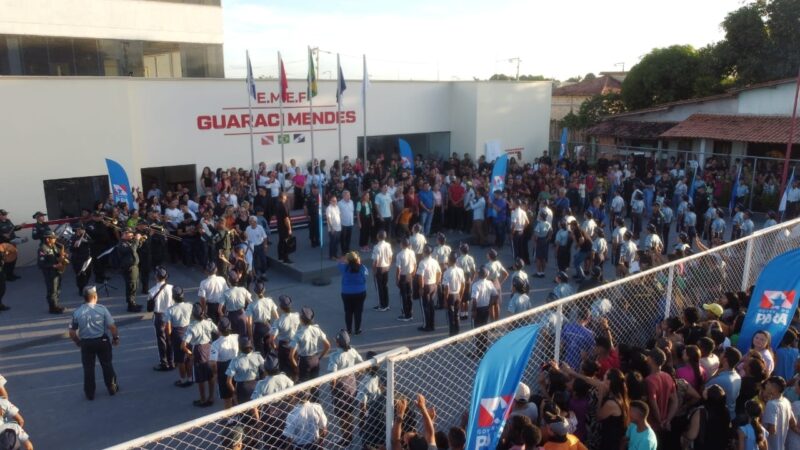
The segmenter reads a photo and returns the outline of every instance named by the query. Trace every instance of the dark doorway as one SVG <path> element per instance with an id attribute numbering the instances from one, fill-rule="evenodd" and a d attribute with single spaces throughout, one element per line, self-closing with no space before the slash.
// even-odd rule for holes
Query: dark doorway
<path id="1" fill-rule="evenodd" d="M 371 161 L 377 160 L 378 155 L 382 155 L 386 158 L 390 158 L 394 155 L 399 155 L 398 139 L 405 139 L 409 144 L 413 153 L 425 156 L 427 158 L 431 157 L 436 158 L 448 158 L 450 155 L 450 132 L 435 132 L 431 133 L 403 134 L 394 135 L 372 136 L 367 136 L 367 147 L 368 159 Z M 363 135 L 358 138 L 358 158 L 364 159 Z"/>
<path id="2" fill-rule="evenodd" d="M 82 208 L 91 210 L 95 202 L 105 200 L 110 192 L 108 175 L 94 176 L 48 180 L 43 181 L 48 218 L 52 220 L 70 217 L 78 217 Z"/>
<path id="3" fill-rule="evenodd" d="M 183 187 L 188 187 L 191 193 L 197 192 L 197 176 L 196 167 L 193 163 L 189 165 L 166 166 L 146 168 L 141 169 L 142 191 L 146 193 L 155 183 L 162 192 L 174 191 L 179 184 Z"/>

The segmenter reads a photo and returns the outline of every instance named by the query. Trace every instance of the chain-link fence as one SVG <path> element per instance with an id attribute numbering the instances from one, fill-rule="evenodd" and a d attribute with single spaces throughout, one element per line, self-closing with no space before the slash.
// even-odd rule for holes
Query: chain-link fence
<path id="1" fill-rule="evenodd" d="M 642 346 L 656 336 L 655 326 L 666 317 L 678 315 L 683 308 L 718 301 L 726 292 L 744 290 L 754 283 L 764 266 L 777 255 L 800 246 L 800 223 L 798 219 L 689 257 L 666 263 L 648 270 L 411 351 L 400 348 L 347 370 L 331 373 L 281 392 L 119 445 L 113 449 L 205 449 L 228 448 L 278 449 L 288 448 L 288 436 L 302 436 L 302 431 L 293 426 L 298 415 L 309 424 L 309 417 L 324 416 L 328 429 L 315 440 L 317 449 L 378 448 L 383 442 L 389 448 L 395 401 L 401 398 L 413 399 L 421 392 L 436 411 L 436 427 L 441 430 L 466 424 L 474 377 L 483 353 L 498 338 L 515 329 L 530 324 L 542 324 L 542 329 L 522 379 L 535 390 L 540 388 L 541 365 L 556 360 L 576 366 L 583 356 L 574 344 L 571 328 L 577 319 L 588 312 L 590 318 L 588 327 L 598 332 L 606 322 L 616 343 Z M 409 415 L 404 425 L 413 429 L 419 419 Z"/>

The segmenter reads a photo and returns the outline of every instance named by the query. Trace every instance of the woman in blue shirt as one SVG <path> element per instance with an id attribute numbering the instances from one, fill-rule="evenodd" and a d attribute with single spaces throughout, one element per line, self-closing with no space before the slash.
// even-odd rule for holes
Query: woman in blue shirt
<path id="1" fill-rule="evenodd" d="M 364 302 L 366 298 L 366 288 L 368 273 L 367 268 L 361 263 L 360 256 L 355 252 L 349 252 L 340 261 L 339 266 L 339 270 L 342 276 L 341 287 L 341 296 L 344 304 L 346 329 L 349 334 L 353 332 L 353 325 L 355 325 L 355 335 L 360 335 L 362 331 L 361 327 L 363 308 Z"/>

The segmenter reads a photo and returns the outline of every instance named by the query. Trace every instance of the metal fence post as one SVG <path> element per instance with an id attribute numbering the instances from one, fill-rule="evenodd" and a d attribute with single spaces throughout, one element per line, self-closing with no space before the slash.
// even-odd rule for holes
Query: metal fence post
<path id="1" fill-rule="evenodd" d="M 753 252 L 754 239 L 750 238 L 752 239 L 748 239 L 746 250 L 744 265 L 741 284 L 741 291 L 746 291 L 750 282 L 750 275 Z"/>
<path id="2" fill-rule="evenodd" d="M 560 364 L 560 357 L 561 337 L 563 321 L 563 304 L 560 303 L 557 308 L 557 311 L 555 337 L 554 359 L 557 364 Z"/>
<path id="3" fill-rule="evenodd" d="M 670 317 L 671 307 L 673 297 L 674 281 L 674 265 L 670 265 L 668 273 L 668 277 L 666 289 L 665 307 L 664 314 L 664 318 L 665 320 Z"/>
<path id="4" fill-rule="evenodd" d="M 385 424 L 386 428 L 386 434 L 385 438 L 386 448 L 388 449 L 392 448 L 392 430 L 394 422 L 394 406 L 395 398 L 394 394 L 395 382 L 395 363 L 391 357 L 386 359 L 387 378 L 386 379 L 386 399 L 385 412 L 386 420 Z"/>

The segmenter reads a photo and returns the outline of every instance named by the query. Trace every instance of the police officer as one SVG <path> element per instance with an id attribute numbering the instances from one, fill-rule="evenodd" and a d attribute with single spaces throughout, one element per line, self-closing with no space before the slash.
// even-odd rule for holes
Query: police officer
<path id="1" fill-rule="evenodd" d="M 293 381 L 297 381 L 297 375 L 296 368 L 291 358 L 291 342 L 300 325 L 300 318 L 298 312 L 293 312 L 291 307 L 292 301 L 288 295 L 281 295 L 278 300 L 279 306 L 279 317 L 271 331 L 273 337 L 273 341 L 277 341 L 277 348 L 280 367 L 280 370 L 288 375 Z"/>
<path id="2" fill-rule="evenodd" d="M 386 240 L 386 230 L 382 230 L 377 233 L 378 243 L 373 247 L 372 258 L 373 262 L 372 265 L 375 276 L 376 285 L 379 298 L 379 304 L 372 309 L 379 311 L 389 311 L 388 284 L 388 278 L 393 254 L 391 246 Z"/>
<path id="3" fill-rule="evenodd" d="M 228 386 L 226 373 L 231 361 L 239 354 L 239 335 L 233 333 L 230 321 L 225 317 L 220 319 L 218 326 L 219 337 L 211 343 L 209 359 L 213 375 L 211 379 L 216 379 L 220 398 L 223 400 L 225 409 L 233 407 L 235 390 L 232 386 Z"/>
<path id="4" fill-rule="evenodd" d="M 5 209 L 0 209 L 0 243 L 10 243 L 16 239 L 17 239 L 15 232 L 21 230 L 22 226 L 15 226 L 8 218 L 8 213 Z M 3 271 L 5 274 L 7 281 L 14 281 L 20 278 L 14 274 L 14 270 L 16 263 L 16 258 L 12 262 L 3 262 Z"/>
<path id="5" fill-rule="evenodd" d="M 357 388 L 356 378 L 353 374 L 348 376 L 340 377 L 332 381 L 332 393 L 334 406 L 341 431 L 341 439 L 337 444 L 344 448 L 349 448 L 353 439 L 353 433 L 356 421 L 354 419 L 357 406 L 356 396 Z M 363 358 L 350 344 L 350 337 L 346 330 L 340 330 L 335 339 L 338 349 L 331 354 L 328 363 L 328 371 L 333 372 L 350 368 L 362 362 Z"/>
<path id="6" fill-rule="evenodd" d="M 43 274 L 47 291 L 46 297 L 49 305 L 49 313 L 54 314 L 62 314 L 65 308 L 59 305 L 61 278 L 64 268 L 60 259 L 59 251 L 56 247 L 56 238 L 55 233 L 51 230 L 47 230 L 44 234 L 44 242 L 40 245 L 38 253 L 38 266 L 41 270 Z"/>
<path id="7" fill-rule="evenodd" d="M 167 283 L 168 275 L 166 268 L 162 267 L 157 267 L 155 273 L 156 285 L 151 288 L 148 293 L 148 303 L 152 299 L 153 307 L 153 322 L 155 330 L 156 341 L 159 355 L 159 364 L 152 368 L 156 371 L 170 371 L 175 369 L 171 340 L 168 337 L 166 330 L 167 325 L 166 312 L 175 304 L 172 297 L 173 289 L 173 285 Z"/>
<path id="8" fill-rule="evenodd" d="M 270 297 L 265 296 L 265 285 L 263 281 L 257 281 L 254 288 L 257 299 L 248 305 L 245 311 L 248 334 L 250 336 L 256 351 L 264 355 L 272 350 L 272 342 L 270 331 L 272 321 L 278 319 L 278 310 L 276 305 Z"/>
<path id="9" fill-rule="evenodd" d="M 70 238 L 69 247 L 71 254 L 71 261 L 75 275 L 79 295 L 82 295 L 83 289 L 88 283 L 92 273 L 92 266 L 91 262 L 83 271 L 83 266 L 90 257 L 91 253 L 91 239 L 86 232 L 83 223 L 79 222 L 74 227 L 75 234 Z"/>
<path id="10" fill-rule="evenodd" d="M 102 370 L 105 384 L 110 395 L 115 395 L 119 390 L 112 362 L 112 344 L 116 347 L 119 343 L 119 334 L 113 318 L 105 306 L 97 304 L 97 292 L 95 286 L 89 286 L 84 289 L 84 304 L 73 312 L 69 333 L 70 337 L 77 346 L 81 348 L 81 355 L 84 374 L 84 392 L 88 400 L 93 400 L 95 393 L 95 358 L 99 360 Z"/>
<path id="11" fill-rule="evenodd" d="M 292 339 L 291 344 L 290 360 L 293 366 L 298 373 L 298 377 L 301 382 L 316 378 L 319 374 L 320 367 L 319 365 L 320 361 L 330 350 L 331 346 L 325 334 L 319 326 L 313 322 L 315 315 L 313 310 L 309 307 L 302 307 L 300 313 L 300 324 Z"/>
<path id="12" fill-rule="evenodd" d="M 429 245 L 425 245 L 423 252 L 424 258 L 418 264 L 416 272 L 417 283 L 420 287 L 423 316 L 423 326 L 418 328 L 419 331 L 428 332 L 434 331 L 434 316 L 435 312 L 434 303 L 434 297 L 437 287 L 441 280 L 441 270 L 438 262 L 432 256 L 432 249 Z"/>
<path id="13" fill-rule="evenodd" d="M 225 373 L 227 385 L 229 389 L 235 389 L 237 404 L 241 404 L 250 400 L 257 384 L 261 367 L 265 361 L 262 355 L 258 352 L 253 352 L 254 348 L 252 342 L 248 336 L 244 335 L 239 337 L 239 353 L 230 363 Z"/>
<path id="14" fill-rule="evenodd" d="M 222 295 L 228 288 L 228 284 L 224 277 L 217 275 L 217 264 L 212 261 L 207 263 L 205 270 L 207 277 L 200 283 L 198 291 L 198 296 L 206 314 L 215 324 L 219 322 L 222 312 L 221 301 L 222 303 Z"/>
<path id="15" fill-rule="evenodd" d="M 86 232 L 90 238 L 90 244 L 91 256 L 93 259 L 93 269 L 95 277 L 95 282 L 99 284 L 104 282 L 108 279 L 106 276 L 106 269 L 108 265 L 108 256 L 101 258 L 97 258 L 111 247 L 111 231 L 104 221 L 102 211 L 93 211 L 91 219 L 86 225 Z"/>
<path id="16" fill-rule="evenodd" d="M 50 229 L 49 225 L 45 223 L 46 214 L 38 210 L 32 217 L 35 221 L 32 230 L 32 238 L 40 241 L 40 243 L 43 243 L 45 238 L 44 233 Z"/>
<path id="17" fill-rule="evenodd" d="M 152 231 L 147 227 L 147 223 L 141 220 L 136 224 L 135 231 L 142 236 L 147 236 L 147 238 L 141 242 L 137 250 L 139 258 L 138 268 L 142 294 L 147 294 L 150 290 L 150 281 L 149 277 L 153 267 L 162 267 L 160 266 L 152 266 L 152 247 L 153 243 L 151 239 Z"/>
<path id="18" fill-rule="evenodd" d="M 191 320 L 192 304 L 185 302 L 184 291 L 179 285 L 172 288 L 172 297 L 174 304 L 165 312 L 164 319 L 166 326 L 166 333 L 170 342 L 173 353 L 173 358 L 174 364 L 179 368 L 179 380 L 174 383 L 179 387 L 188 387 L 192 385 L 191 376 L 191 361 L 182 350 L 181 347 L 185 334 Z"/>
<path id="19" fill-rule="evenodd" d="M 145 237 L 137 233 L 130 227 L 126 227 L 123 231 L 120 242 L 115 251 L 119 252 L 120 269 L 122 273 L 125 283 L 125 293 L 128 312 L 141 312 L 142 306 L 136 303 L 137 290 L 139 281 L 139 266 L 138 247 Z"/>
<path id="20" fill-rule="evenodd" d="M 413 279 L 416 271 L 416 257 L 414 253 L 411 249 L 409 239 L 405 237 L 401 241 L 402 250 L 395 256 L 396 276 L 396 283 L 399 289 L 402 304 L 401 313 L 397 320 L 407 322 L 413 319 L 412 311 L 413 307 L 412 300 Z"/>
<path id="21" fill-rule="evenodd" d="M 234 332 L 241 336 L 247 336 L 247 325 L 245 315 L 245 310 L 252 300 L 250 292 L 244 287 L 237 285 L 240 275 L 236 270 L 229 270 L 229 279 L 231 287 L 224 292 L 222 298 L 223 308 L 227 317 L 230 321 Z"/>
<path id="22" fill-rule="evenodd" d="M 311 243 L 311 247 L 314 248 L 319 247 L 320 243 L 319 214 L 319 189 L 318 185 L 314 184 L 311 187 L 311 192 L 305 196 L 304 203 L 305 212 L 309 220 L 309 238 Z"/>
<path id="23" fill-rule="evenodd" d="M 213 375 L 210 360 L 211 335 L 218 332 L 217 326 L 210 320 L 205 317 L 204 310 L 200 303 L 192 306 L 192 320 L 187 330 L 181 345 L 182 350 L 193 359 L 194 379 L 198 386 L 200 399 L 193 401 L 194 406 L 207 407 L 213 405 L 214 392 Z"/>
<path id="24" fill-rule="evenodd" d="M 454 253 L 448 254 L 448 266 L 442 278 L 442 283 L 443 295 L 445 299 L 445 306 L 447 309 L 450 337 L 459 333 L 459 315 L 461 299 L 465 288 L 465 277 L 463 269 L 457 265 L 457 259 Z"/>

